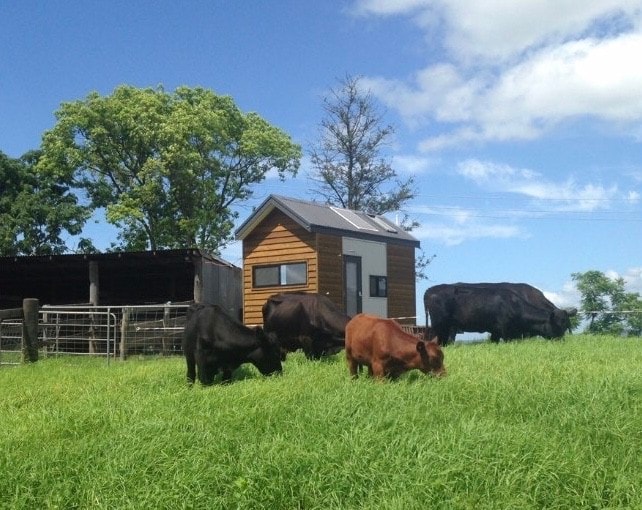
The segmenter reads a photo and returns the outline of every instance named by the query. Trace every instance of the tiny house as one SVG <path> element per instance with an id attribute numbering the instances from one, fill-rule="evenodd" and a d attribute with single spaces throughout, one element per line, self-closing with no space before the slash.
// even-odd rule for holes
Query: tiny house
<path id="1" fill-rule="evenodd" d="M 415 250 L 420 245 L 417 239 L 384 217 L 302 200 L 274 195 L 270 195 L 235 232 L 243 245 L 243 316 L 245 324 L 262 324 L 262 307 L 268 297 L 278 292 L 300 291 L 327 295 L 350 316 L 364 312 L 397 319 L 406 323 L 415 324 Z"/>

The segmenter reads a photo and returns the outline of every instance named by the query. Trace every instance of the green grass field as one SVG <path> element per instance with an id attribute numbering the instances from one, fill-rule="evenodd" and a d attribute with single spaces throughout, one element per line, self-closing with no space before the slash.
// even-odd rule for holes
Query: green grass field
<path id="1" fill-rule="evenodd" d="M 506 344 L 453 345 L 445 349 L 448 376 L 438 380 L 413 371 L 395 382 L 376 382 L 366 378 L 351 380 L 342 354 L 323 362 L 309 362 L 300 353 L 289 357 L 281 377 L 262 378 L 252 367 L 239 369 L 232 385 L 186 388 L 184 359 L 132 359 L 107 365 L 104 359 L 49 358 L 32 365 L 0 368 L 0 504 L 1 508 L 300 509 L 445 509 L 642 508 L 642 340 L 577 335 L 562 341 L 530 340 Z"/>

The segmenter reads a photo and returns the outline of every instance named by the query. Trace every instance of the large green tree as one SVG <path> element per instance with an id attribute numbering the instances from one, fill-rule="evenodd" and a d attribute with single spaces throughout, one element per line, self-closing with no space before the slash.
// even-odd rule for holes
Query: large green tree
<path id="1" fill-rule="evenodd" d="M 288 173 L 296 175 L 302 150 L 289 136 L 254 113 L 242 113 L 230 97 L 217 95 L 209 89 L 180 87 L 170 94 L 160 87 L 154 89 L 119 86 L 109 97 L 93 92 L 83 100 L 63 104 L 56 114 L 57 124 L 43 136 L 43 157 L 39 166 L 42 172 L 73 180 L 88 193 L 93 208 L 105 208 L 107 220 L 120 228 L 118 249 L 145 249 L 197 247 L 216 251 L 230 239 L 237 214 L 231 206 L 251 196 L 252 186 L 262 181 L 272 169 L 283 179 Z"/>
<path id="2" fill-rule="evenodd" d="M 638 293 L 625 291 L 625 282 L 623 278 L 611 278 L 600 271 L 591 270 L 581 273 L 573 273 L 572 277 L 581 296 L 581 310 L 584 316 L 588 320 L 587 331 L 593 333 L 623 334 L 642 335 L 642 299 Z"/>
<path id="3" fill-rule="evenodd" d="M 50 175 L 39 175 L 35 169 L 39 156 L 38 151 L 32 151 L 17 159 L 11 158 L 0 151 L 0 255 L 44 255 L 64 253 L 70 250 L 65 240 L 80 233 L 90 213 L 86 207 L 79 205 L 77 197 L 70 186 L 70 182 Z"/>

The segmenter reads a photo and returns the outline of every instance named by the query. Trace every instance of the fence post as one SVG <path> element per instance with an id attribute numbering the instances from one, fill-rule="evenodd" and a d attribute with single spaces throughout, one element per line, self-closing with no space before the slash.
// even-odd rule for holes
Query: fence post
<path id="1" fill-rule="evenodd" d="M 23 300 L 23 319 L 22 342 L 22 358 L 23 362 L 34 362 L 38 361 L 38 325 L 39 299 L 27 298 Z"/>
<path id="2" fill-rule="evenodd" d="M 194 257 L 193 261 L 194 267 L 194 273 L 193 288 L 194 292 L 193 297 L 195 303 L 199 303 L 203 302 L 204 298 L 203 277 L 203 261 L 202 257 Z"/>
<path id="3" fill-rule="evenodd" d="M 126 355 L 127 333 L 129 326 L 130 312 L 130 308 L 124 306 L 122 310 L 121 329 L 120 354 L 121 360 L 125 360 Z"/>
<path id="4" fill-rule="evenodd" d="M 94 308 L 99 305 L 99 267 L 97 261 L 89 261 L 89 280 L 90 284 L 89 289 L 89 302 Z M 94 314 L 90 312 L 89 319 L 90 322 L 88 350 L 91 355 L 97 352 L 96 339 L 96 318 Z"/>
<path id="5" fill-rule="evenodd" d="M 89 280 L 90 284 L 89 291 L 89 303 L 95 306 L 99 306 L 99 267 L 97 261 L 89 261 Z"/>
<path id="6" fill-rule="evenodd" d="M 169 303 L 166 303 L 164 307 L 162 324 L 163 328 L 161 340 L 162 344 L 162 354 L 167 356 L 168 352 L 169 336 L 166 329 L 170 327 L 170 310 Z"/>

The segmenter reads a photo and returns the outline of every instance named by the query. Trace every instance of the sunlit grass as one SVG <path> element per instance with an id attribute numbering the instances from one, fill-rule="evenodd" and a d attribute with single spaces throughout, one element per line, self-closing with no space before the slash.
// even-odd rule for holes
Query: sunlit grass
<path id="1" fill-rule="evenodd" d="M 352 382 L 342 354 L 324 362 L 311 362 L 298 354 L 289 357 L 282 377 L 263 378 L 253 368 L 242 368 L 231 385 L 187 388 L 182 358 L 125 361 L 107 365 L 104 360 L 67 358 L 45 359 L 33 365 L 0 368 L 0 505 L 4 508 L 338 508 L 408 509 L 417 508 L 642 508 L 642 344 L 640 340 L 578 336 L 559 342 L 532 340 L 507 344 L 456 345 L 445 348 L 448 376 L 438 380 L 413 371 L 396 382 L 376 382 L 364 377 Z"/>

